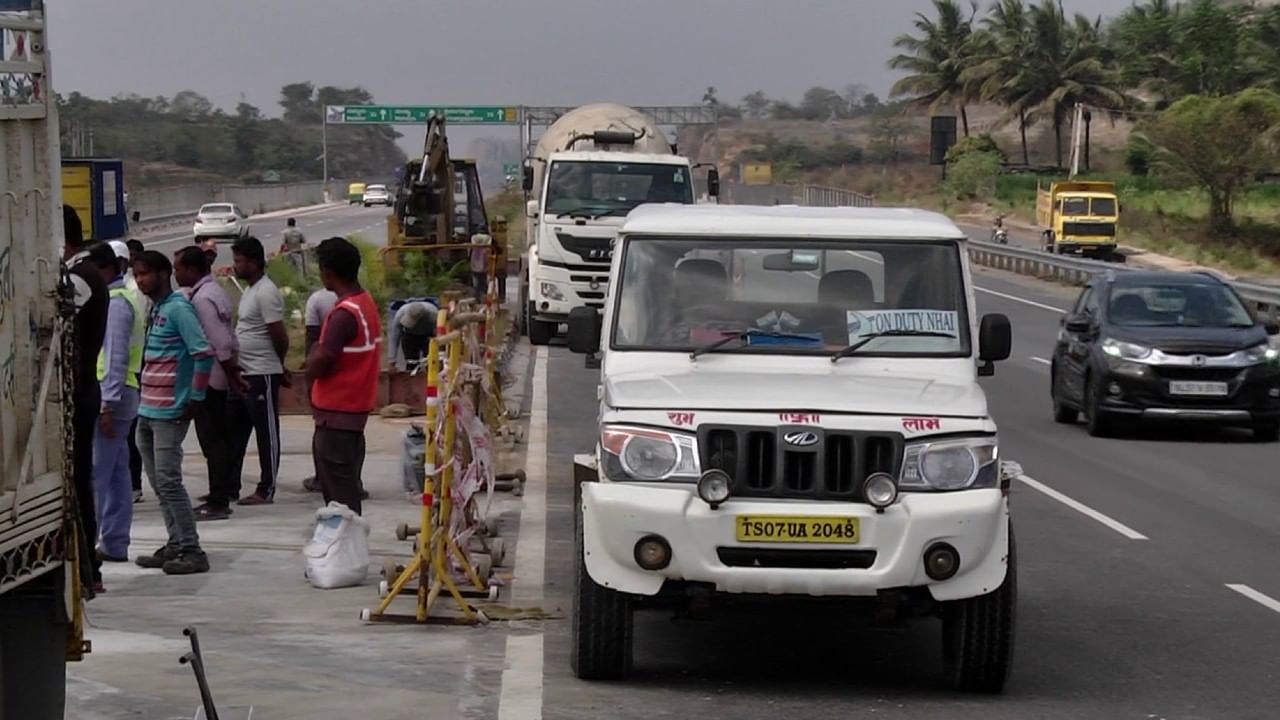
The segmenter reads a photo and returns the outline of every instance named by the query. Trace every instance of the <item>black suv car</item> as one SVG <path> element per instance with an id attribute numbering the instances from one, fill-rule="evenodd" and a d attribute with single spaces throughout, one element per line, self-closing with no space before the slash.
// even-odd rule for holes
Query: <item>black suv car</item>
<path id="1" fill-rule="evenodd" d="M 1105 436 L 1111 432 L 1120 418 L 1198 420 L 1250 426 L 1258 440 L 1272 442 L 1280 439 L 1280 355 L 1270 339 L 1280 331 L 1275 322 L 1258 320 L 1229 285 L 1210 274 L 1166 272 L 1109 272 L 1091 281 L 1062 320 L 1051 366 L 1051 391 L 1055 421 L 1072 424 L 1083 412 L 1090 435 Z"/>

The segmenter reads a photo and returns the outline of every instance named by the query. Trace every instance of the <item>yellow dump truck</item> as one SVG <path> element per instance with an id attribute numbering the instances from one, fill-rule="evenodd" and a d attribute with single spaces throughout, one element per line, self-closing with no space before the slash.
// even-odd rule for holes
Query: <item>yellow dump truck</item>
<path id="1" fill-rule="evenodd" d="M 1115 255 L 1117 230 L 1120 208 L 1114 183 L 1107 181 L 1068 181 L 1051 183 L 1048 188 L 1037 187 L 1036 221 L 1042 232 L 1042 246 L 1046 252 L 1062 254 L 1077 252 L 1085 256 L 1112 259 Z"/>

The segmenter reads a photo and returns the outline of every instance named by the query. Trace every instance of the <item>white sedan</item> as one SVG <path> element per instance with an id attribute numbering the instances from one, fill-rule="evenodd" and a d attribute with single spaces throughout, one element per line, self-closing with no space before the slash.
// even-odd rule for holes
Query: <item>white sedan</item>
<path id="1" fill-rule="evenodd" d="M 393 203 L 393 199 L 385 185 L 368 185 L 364 193 L 362 200 L 364 207 L 369 207 L 375 204 L 384 205 L 390 207 Z"/>
<path id="2" fill-rule="evenodd" d="M 239 206 L 229 203 L 213 203 L 203 205 L 198 211 L 193 228 L 193 234 L 197 237 L 217 236 L 222 237 L 247 237 L 250 231 L 247 214 Z"/>

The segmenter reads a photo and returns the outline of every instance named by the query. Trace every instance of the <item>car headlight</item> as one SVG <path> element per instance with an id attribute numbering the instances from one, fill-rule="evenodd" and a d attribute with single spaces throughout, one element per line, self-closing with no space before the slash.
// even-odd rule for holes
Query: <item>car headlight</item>
<path id="1" fill-rule="evenodd" d="M 995 436 L 913 443 L 906 446 L 899 486 L 902 491 L 940 491 L 996 487 L 999 481 L 998 462 L 998 442 Z"/>
<path id="2" fill-rule="evenodd" d="M 696 438 L 690 435 L 649 428 L 626 426 L 606 426 L 602 432 L 600 442 L 605 476 L 614 481 L 682 481 L 695 482 L 701 474 Z"/>
<path id="3" fill-rule="evenodd" d="M 1244 351 L 1244 359 L 1251 364 L 1255 364 L 1265 362 L 1274 362 L 1280 358 L 1280 351 L 1270 345 L 1269 341 L 1250 348 Z"/>
<path id="4" fill-rule="evenodd" d="M 1113 357 L 1122 358 L 1132 360 L 1141 360 L 1149 357 L 1152 353 L 1152 349 L 1148 347 L 1134 343 L 1108 338 L 1101 341 L 1101 347 L 1104 353 Z"/>
<path id="5" fill-rule="evenodd" d="M 565 297 L 557 284 L 550 282 L 540 282 L 541 295 L 545 298 L 554 301 L 564 301 Z"/>

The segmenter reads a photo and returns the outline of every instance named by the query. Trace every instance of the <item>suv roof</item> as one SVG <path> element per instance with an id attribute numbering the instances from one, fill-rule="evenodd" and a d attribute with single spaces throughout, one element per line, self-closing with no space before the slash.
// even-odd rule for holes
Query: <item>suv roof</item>
<path id="1" fill-rule="evenodd" d="M 954 239 L 963 241 L 967 236 L 946 216 L 934 212 L 909 208 L 774 206 L 726 205 L 686 205 L 670 204 L 640 205 L 628 215 L 621 229 L 622 233 L 637 234 L 748 237 L 809 237 L 839 239 L 922 240 Z"/>

